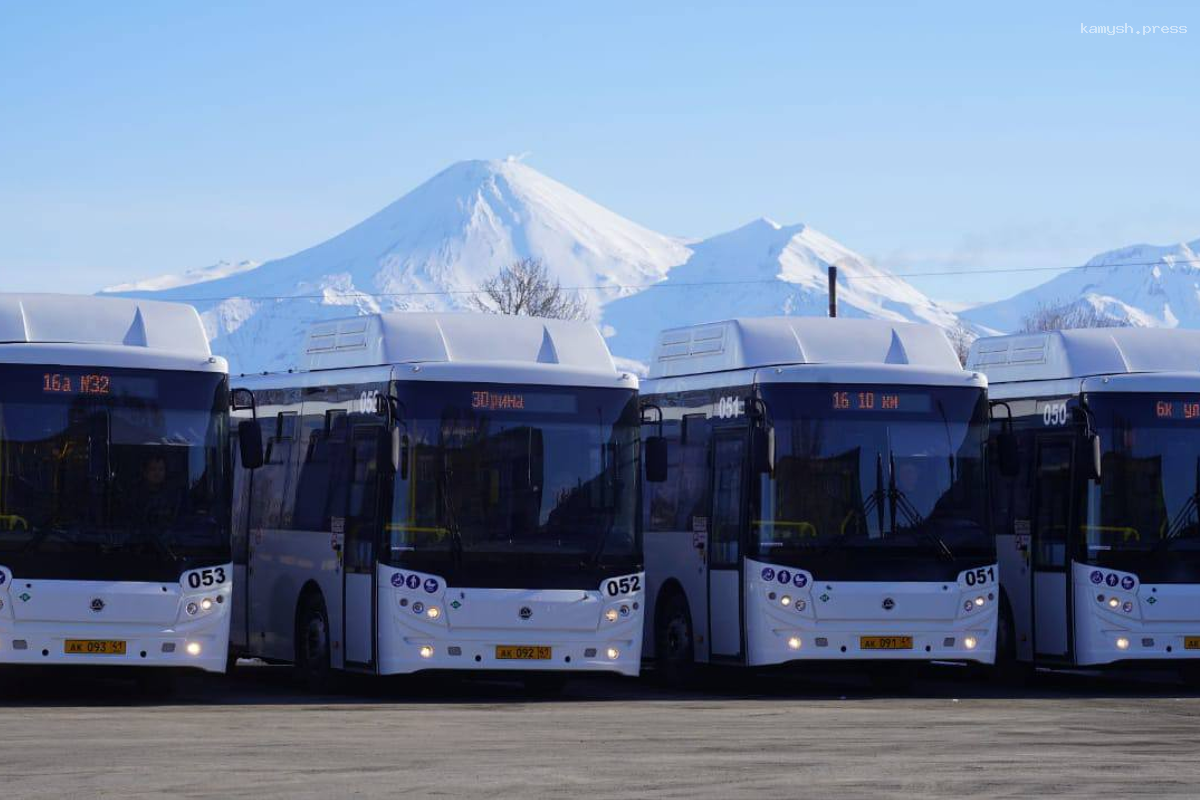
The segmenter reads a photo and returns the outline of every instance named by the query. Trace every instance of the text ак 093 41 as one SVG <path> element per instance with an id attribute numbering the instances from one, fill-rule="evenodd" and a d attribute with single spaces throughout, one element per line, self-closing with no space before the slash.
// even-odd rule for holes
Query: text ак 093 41
<path id="1" fill-rule="evenodd" d="M 102 374 L 89 374 L 73 375 L 62 373 L 44 373 L 42 391 L 46 393 L 106 395 L 110 393 L 111 380 L 110 376 Z"/>

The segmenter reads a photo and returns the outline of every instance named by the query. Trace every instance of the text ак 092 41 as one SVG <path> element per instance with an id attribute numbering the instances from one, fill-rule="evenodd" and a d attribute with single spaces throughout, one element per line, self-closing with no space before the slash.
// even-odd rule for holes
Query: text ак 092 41
<path id="1" fill-rule="evenodd" d="M 43 393 L 81 394 L 106 395 L 110 393 L 111 378 L 107 375 L 99 374 L 92 374 L 72 375 L 61 373 L 44 373 L 43 378 Z"/>

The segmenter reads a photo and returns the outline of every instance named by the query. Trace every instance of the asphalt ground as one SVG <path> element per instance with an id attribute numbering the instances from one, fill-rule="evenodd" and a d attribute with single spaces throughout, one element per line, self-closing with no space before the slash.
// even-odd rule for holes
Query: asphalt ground
<path id="1" fill-rule="evenodd" d="M 1080 675 L 1041 675 L 1028 687 L 1013 689 L 977 682 L 959 668 L 933 668 L 906 692 L 877 692 L 860 674 L 804 675 L 714 672 L 694 691 L 667 691 L 647 679 L 579 678 L 557 698 L 532 698 L 518 682 L 415 678 L 346 680 L 333 693 L 316 696 L 295 687 L 286 668 L 243 663 L 232 676 L 183 676 L 174 695 L 158 699 L 104 673 L 0 674 L 0 795 L 7 797 L 423 797 L 855 797 L 1200 796 L 1200 693 L 1161 677 L 1096 678 Z"/>

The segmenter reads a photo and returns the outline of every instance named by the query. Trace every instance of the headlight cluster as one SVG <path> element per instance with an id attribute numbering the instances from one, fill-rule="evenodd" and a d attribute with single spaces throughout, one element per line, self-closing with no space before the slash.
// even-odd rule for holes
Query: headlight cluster
<path id="1" fill-rule="evenodd" d="M 415 615 L 422 616 L 431 621 L 436 621 L 440 619 L 442 615 L 442 610 L 436 605 L 427 605 L 422 601 L 417 601 L 410 603 L 408 599 L 401 597 L 398 602 L 401 608 L 409 608 Z"/>
<path id="2" fill-rule="evenodd" d="M 981 594 L 974 597 L 968 597 L 963 602 L 963 610 L 968 613 L 984 607 L 990 602 L 994 601 L 995 597 L 994 592 L 989 592 L 985 595 Z"/>
<path id="3" fill-rule="evenodd" d="M 218 595 L 212 598 L 206 597 L 189 600 L 185 605 L 184 610 L 187 616 L 192 617 L 202 616 L 209 613 L 220 604 L 224 603 L 224 595 Z"/>
<path id="4" fill-rule="evenodd" d="M 1106 608 L 1112 611 L 1121 611 L 1127 614 L 1132 614 L 1135 608 L 1134 603 L 1130 600 L 1126 600 L 1122 601 L 1119 597 L 1113 596 L 1107 596 L 1099 593 L 1096 597 L 1097 602 Z"/>
<path id="5" fill-rule="evenodd" d="M 807 607 L 807 601 L 801 597 L 794 598 L 786 594 L 779 596 L 774 592 L 769 592 L 767 596 L 770 601 L 777 602 L 782 607 L 786 609 L 794 608 L 797 611 L 804 611 Z"/>
<path id="6" fill-rule="evenodd" d="M 632 612 L 639 608 L 639 603 L 634 602 L 632 603 L 624 603 L 607 608 L 604 613 L 605 620 L 610 623 L 614 623 L 622 619 L 627 619 L 631 616 Z"/>

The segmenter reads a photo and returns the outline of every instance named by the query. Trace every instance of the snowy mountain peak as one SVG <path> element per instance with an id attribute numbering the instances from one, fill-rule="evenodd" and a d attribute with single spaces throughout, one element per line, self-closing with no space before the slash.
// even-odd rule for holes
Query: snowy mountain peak
<path id="1" fill-rule="evenodd" d="M 1085 304 L 1106 316 L 1146 326 L 1200 328 L 1200 239 L 1192 242 L 1163 246 L 1141 244 L 1120 248 L 1097 255 L 1082 266 L 1063 273 L 1040 285 L 1004 300 L 979 306 L 964 312 L 963 317 L 985 330 L 1011 331 L 1020 329 L 1025 319 L 1039 308 Z"/>

